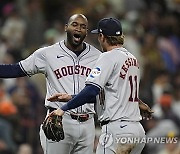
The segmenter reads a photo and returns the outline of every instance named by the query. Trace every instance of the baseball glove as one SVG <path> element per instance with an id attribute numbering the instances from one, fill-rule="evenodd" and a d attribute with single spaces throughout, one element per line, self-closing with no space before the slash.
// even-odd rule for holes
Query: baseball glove
<path id="1" fill-rule="evenodd" d="M 62 116 L 54 115 L 50 116 L 48 116 L 44 121 L 42 127 L 43 130 L 47 138 L 47 139 L 51 140 L 50 139 L 53 141 L 59 142 L 59 141 L 64 139 L 64 134 L 62 122 Z"/>

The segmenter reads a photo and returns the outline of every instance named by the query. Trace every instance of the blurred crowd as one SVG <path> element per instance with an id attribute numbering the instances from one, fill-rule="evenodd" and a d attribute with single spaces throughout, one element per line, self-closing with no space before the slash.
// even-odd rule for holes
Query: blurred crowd
<path id="1" fill-rule="evenodd" d="M 136 56 L 140 64 L 141 70 L 140 98 L 154 109 L 153 119 L 148 121 L 142 120 L 142 123 L 147 133 L 147 136 L 156 137 L 166 136 L 169 137 L 180 137 L 180 0 L 88 0 L 80 0 L 76 1 L 72 0 L 65 1 L 57 0 L 0 0 L 0 63 L 8 64 L 15 63 L 31 54 L 37 49 L 44 46 L 50 45 L 65 38 L 64 25 L 70 16 L 75 13 L 82 13 L 89 19 L 89 30 L 95 28 L 99 19 L 106 17 L 115 17 L 121 20 L 123 29 L 125 36 L 125 47 Z M 46 112 L 44 105 L 45 87 L 44 76 L 38 75 L 30 78 L 4 79 L 0 79 L 0 154 L 42 154 L 42 150 L 39 141 L 39 127 L 42 122 Z M 150 143 L 145 146 L 142 154 L 180 154 L 180 142 L 169 144 L 156 144 Z M 86 41 L 100 49 L 95 35 L 88 34 Z M 97 140 L 98 138 L 99 130 L 97 125 Z"/>

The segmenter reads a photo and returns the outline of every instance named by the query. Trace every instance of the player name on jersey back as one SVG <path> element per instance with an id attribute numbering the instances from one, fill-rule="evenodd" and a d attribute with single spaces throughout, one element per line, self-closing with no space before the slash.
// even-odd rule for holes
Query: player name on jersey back
<path id="1" fill-rule="evenodd" d="M 125 79 L 126 75 L 128 71 L 129 67 L 134 66 L 138 68 L 139 70 L 139 65 L 137 59 L 133 58 L 128 58 L 128 59 L 124 61 L 124 63 L 121 68 L 120 77 L 123 79 Z"/>

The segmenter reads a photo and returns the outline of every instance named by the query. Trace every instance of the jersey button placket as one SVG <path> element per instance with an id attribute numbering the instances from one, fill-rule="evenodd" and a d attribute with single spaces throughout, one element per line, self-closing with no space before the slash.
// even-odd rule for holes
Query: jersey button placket
<path id="1" fill-rule="evenodd" d="M 79 92 L 79 77 L 80 69 L 78 66 L 78 70 L 79 69 L 77 74 L 75 74 L 75 94 L 78 94 Z M 79 65 L 79 60 L 77 57 L 75 60 L 75 66 Z M 80 113 L 81 111 L 81 107 L 78 107 L 77 109 L 77 113 Z"/>

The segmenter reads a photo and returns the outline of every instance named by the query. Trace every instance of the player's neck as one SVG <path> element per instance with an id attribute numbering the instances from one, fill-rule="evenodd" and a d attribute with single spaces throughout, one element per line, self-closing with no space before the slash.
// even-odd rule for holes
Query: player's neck
<path id="1" fill-rule="evenodd" d="M 78 46 L 75 46 L 71 44 L 67 41 L 65 41 L 65 46 L 70 50 L 74 52 L 82 52 L 84 49 L 84 44 L 83 43 Z"/>
<path id="2" fill-rule="evenodd" d="M 110 51 L 116 48 L 121 48 L 123 46 L 121 45 L 117 44 L 119 45 L 112 45 L 114 46 L 107 45 L 106 47 L 107 51 Z"/>

